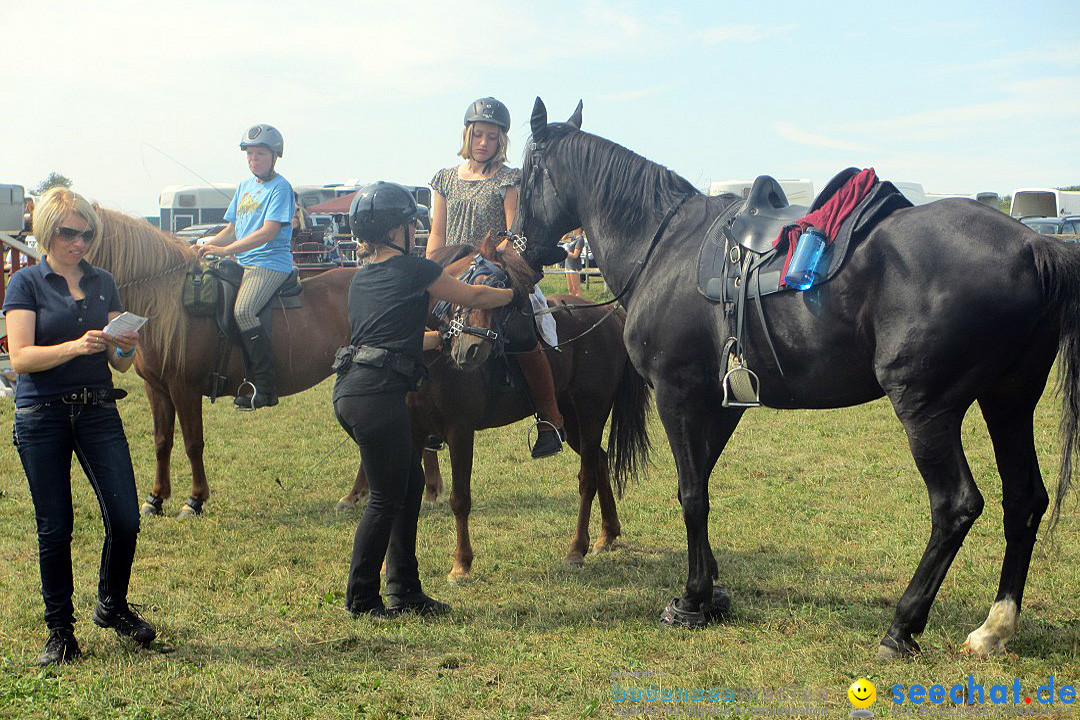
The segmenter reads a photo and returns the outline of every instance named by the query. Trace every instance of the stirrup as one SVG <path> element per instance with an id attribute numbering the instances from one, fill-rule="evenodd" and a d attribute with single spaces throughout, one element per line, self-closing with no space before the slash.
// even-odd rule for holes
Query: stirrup
<path id="1" fill-rule="evenodd" d="M 722 380 L 723 396 L 722 407 L 760 407 L 760 382 L 755 373 L 745 366 L 739 366 L 727 371 Z"/>
<path id="2" fill-rule="evenodd" d="M 253 412 L 256 410 L 255 403 L 255 395 L 257 390 L 254 384 L 249 380 L 245 379 L 238 388 L 234 400 L 234 406 L 238 411 Z M 247 397 L 251 398 L 247 407 L 235 402 L 235 400 L 242 397 Z M 241 393 L 245 386 L 250 386 L 252 391 L 250 396 Z"/>

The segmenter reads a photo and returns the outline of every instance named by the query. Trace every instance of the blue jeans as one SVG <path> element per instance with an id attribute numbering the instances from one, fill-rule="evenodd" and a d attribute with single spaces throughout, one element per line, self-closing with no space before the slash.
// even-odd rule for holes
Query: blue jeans
<path id="1" fill-rule="evenodd" d="M 108 611 L 125 606 L 140 520 L 135 480 L 127 441 L 115 402 L 99 405 L 70 405 L 54 402 L 15 409 L 13 439 L 27 477 L 36 515 L 40 570 L 46 622 L 50 630 L 72 626 L 74 622 L 71 546 L 73 519 L 71 491 L 71 458 L 74 453 L 94 489 L 102 511 L 105 532 L 99 576 L 98 596 L 100 604 Z"/>

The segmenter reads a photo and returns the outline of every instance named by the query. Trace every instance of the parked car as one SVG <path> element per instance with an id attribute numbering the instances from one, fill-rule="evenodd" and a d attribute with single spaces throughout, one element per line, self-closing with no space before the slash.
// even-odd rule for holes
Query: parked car
<path id="1" fill-rule="evenodd" d="M 1062 217 L 1031 217 L 1021 218 L 1021 222 L 1042 235 L 1059 235 L 1080 236 L 1080 216 L 1074 215 Z M 1071 241 L 1080 242 L 1080 238 Z"/>
<path id="2" fill-rule="evenodd" d="M 208 240 L 219 232 L 225 227 L 227 223 L 222 222 L 216 223 L 189 225 L 173 234 L 185 240 L 190 244 L 202 245 Z"/>

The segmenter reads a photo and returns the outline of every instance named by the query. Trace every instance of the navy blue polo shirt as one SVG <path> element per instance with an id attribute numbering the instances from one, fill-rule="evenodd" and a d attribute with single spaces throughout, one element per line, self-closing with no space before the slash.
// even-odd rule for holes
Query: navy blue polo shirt
<path id="1" fill-rule="evenodd" d="M 52 270 L 44 257 L 37 264 L 19 270 L 10 278 L 3 307 L 4 314 L 13 309 L 24 309 L 36 312 L 34 346 L 52 346 L 80 338 L 89 330 L 102 330 L 107 323 L 109 313 L 123 311 L 114 279 L 109 272 L 92 266 L 84 260 L 79 262 L 84 275 L 79 282 L 86 299 L 77 301 L 70 295 L 66 279 Z M 15 396 L 16 408 L 56 400 L 63 394 L 85 388 L 108 389 L 113 387 L 111 372 L 105 351 L 90 355 L 82 355 L 48 370 L 18 374 Z"/>

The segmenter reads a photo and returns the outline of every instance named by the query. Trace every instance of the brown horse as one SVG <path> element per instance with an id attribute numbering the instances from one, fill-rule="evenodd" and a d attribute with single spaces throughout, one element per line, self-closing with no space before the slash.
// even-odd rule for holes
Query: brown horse
<path id="1" fill-rule="evenodd" d="M 156 472 L 151 494 L 142 508 L 143 514 L 162 514 L 162 503 L 171 497 L 170 464 L 176 416 L 179 420 L 186 453 L 192 468 L 192 491 L 180 514 L 184 516 L 200 513 L 210 493 L 203 461 L 202 394 L 218 355 L 218 332 L 212 319 L 188 317 L 179 301 L 185 272 L 195 259 L 194 250 L 186 242 L 137 219 L 99 207 L 103 225 L 102 236 L 88 252 L 88 261 L 113 273 L 126 309 L 149 318 L 135 361 L 136 372 L 143 378 L 153 415 L 156 455 Z M 285 310 L 274 308 L 272 334 L 279 395 L 288 395 L 308 389 L 329 376 L 336 348 L 348 344 L 350 334 L 346 303 L 348 287 L 355 269 L 336 269 L 303 281 L 303 307 Z M 240 347 L 232 348 L 224 395 L 236 393 L 242 376 Z"/>
<path id="2" fill-rule="evenodd" d="M 555 295 L 550 304 L 569 308 L 555 313 L 559 337 L 571 341 L 557 350 L 547 349 L 569 444 L 579 456 L 579 508 L 577 525 L 565 562 L 580 565 L 589 550 L 589 521 L 593 500 L 598 494 L 602 528 L 593 550 L 609 550 L 621 532 L 611 481 L 621 495 L 626 480 L 645 466 L 649 450 L 646 419 L 651 397 L 649 389 L 629 361 L 622 340 L 624 312 L 574 306 L 589 302 L 577 296 Z M 467 332 L 459 334 L 429 366 L 429 376 L 419 391 L 408 395 L 414 444 L 419 448 L 430 434 L 446 438 L 452 470 L 451 508 L 455 517 L 457 545 L 450 581 L 469 580 L 473 557 L 468 521 L 471 508 L 471 482 L 475 432 L 481 429 L 501 427 L 532 415 L 535 411 L 513 362 L 504 355 L 490 356 L 492 341 Z M 534 273 L 513 250 L 499 257 L 489 245 L 483 252 L 502 265 L 514 287 L 532 287 Z M 475 330 L 514 325 L 521 322 L 532 323 L 532 317 L 513 310 L 506 322 L 499 322 L 498 311 L 473 311 L 465 315 L 465 326 Z M 424 453 L 429 499 L 440 481 L 436 453 Z M 469 246 L 451 246 L 441 257 L 453 274 L 462 255 L 471 256 L 477 250 Z M 362 473 L 352 491 L 338 505 L 352 506 L 367 493 Z M 601 446 L 604 428 L 610 414 L 611 418 L 607 452 Z"/>

